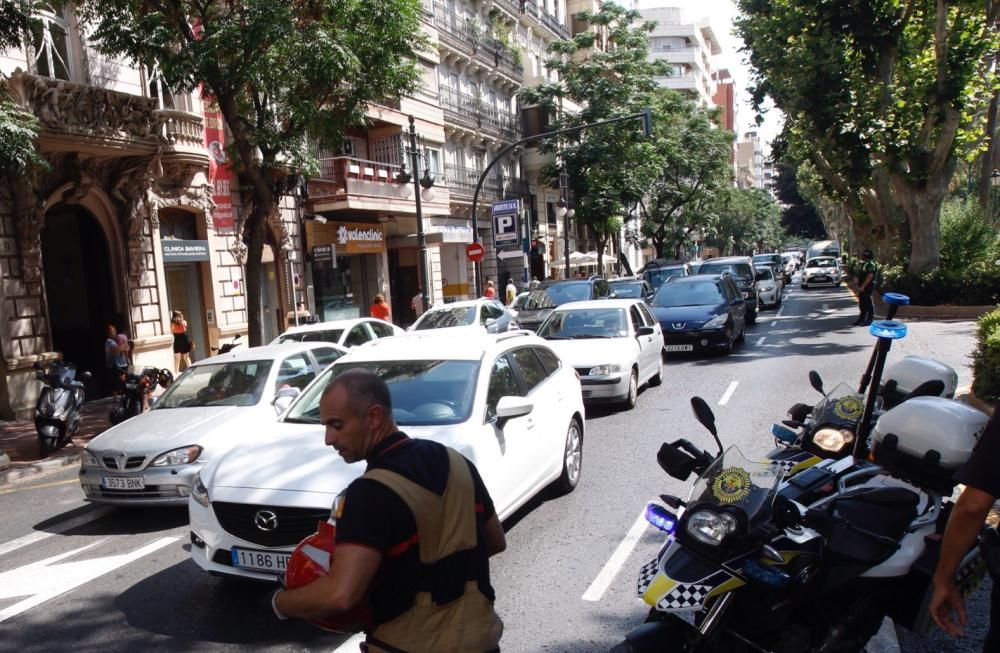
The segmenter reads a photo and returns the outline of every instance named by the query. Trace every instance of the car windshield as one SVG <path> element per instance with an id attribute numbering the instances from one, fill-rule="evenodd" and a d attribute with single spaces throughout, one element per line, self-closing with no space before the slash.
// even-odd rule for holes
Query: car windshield
<path id="1" fill-rule="evenodd" d="M 521 309 L 526 311 L 535 310 L 549 309 L 555 306 L 552 298 L 545 290 L 538 289 L 530 291 L 524 300 Z"/>
<path id="2" fill-rule="evenodd" d="M 327 342 L 336 344 L 339 343 L 344 330 L 342 329 L 328 329 L 326 330 L 314 330 L 282 334 L 278 339 L 278 343 L 293 342 Z"/>
<path id="3" fill-rule="evenodd" d="M 456 360 L 420 360 L 416 361 L 364 361 L 335 363 L 295 401 L 283 421 L 287 422 L 320 424 L 319 404 L 322 392 L 333 378 L 350 369 L 364 369 L 374 372 L 388 384 L 393 407 L 393 417 L 398 426 L 458 424 L 467 421 L 471 413 L 480 363 L 476 361 Z"/>
<path id="4" fill-rule="evenodd" d="M 611 287 L 617 298 L 641 298 L 645 297 L 644 288 L 642 282 L 624 282 L 622 283 L 612 283 Z"/>
<path id="5" fill-rule="evenodd" d="M 675 276 L 684 276 L 684 267 L 672 267 L 670 268 L 658 268 L 645 271 L 643 275 L 646 281 L 654 287 L 659 287 L 668 279 Z"/>
<path id="6" fill-rule="evenodd" d="M 774 276 L 770 265 L 765 265 L 758 268 L 758 279 L 768 281 L 773 280 Z"/>
<path id="7" fill-rule="evenodd" d="M 836 267 L 837 264 L 836 259 L 830 258 L 825 258 L 821 259 L 812 259 L 807 263 L 806 268 L 831 268 Z"/>
<path id="8" fill-rule="evenodd" d="M 475 324 L 476 306 L 463 306 L 461 307 L 448 307 L 432 310 L 424 314 L 414 326 L 414 331 L 463 326 Z"/>
<path id="9" fill-rule="evenodd" d="M 538 334 L 542 337 L 551 340 L 626 337 L 628 332 L 625 310 L 620 308 L 599 308 L 597 309 L 577 309 L 553 312 L 538 330 Z"/>
<path id="10" fill-rule="evenodd" d="M 526 292 L 518 295 L 517 296 L 514 301 L 511 305 L 510 308 L 514 310 L 519 310 L 523 308 L 530 294 Z"/>
<path id="11" fill-rule="evenodd" d="M 591 299 L 591 286 L 589 282 L 583 283 L 574 283 L 558 284 L 547 287 L 545 291 L 550 296 L 554 306 L 558 306 L 568 302 L 579 301 L 583 301 Z"/>
<path id="12" fill-rule="evenodd" d="M 185 371 L 155 403 L 155 409 L 214 406 L 247 406 L 256 405 L 261 399 L 272 363 L 269 359 L 212 364 L 196 365 Z"/>
<path id="13" fill-rule="evenodd" d="M 699 274 L 720 274 L 724 272 L 729 272 L 740 278 L 749 279 L 753 276 L 751 272 L 751 266 L 747 263 L 716 263 L 708 262 L 702 264 L 698 269 Z"/>
<path id="14" fill-rule="evenodd" d="M 704 281 L 702 282 L 678 283 L 666 283 L 657 292 L 652 301 L 652 306 L 669 308 L 670 307 L 713 305 L 721 304 L 725 300 L 717 282 L 713 281 Z"/>

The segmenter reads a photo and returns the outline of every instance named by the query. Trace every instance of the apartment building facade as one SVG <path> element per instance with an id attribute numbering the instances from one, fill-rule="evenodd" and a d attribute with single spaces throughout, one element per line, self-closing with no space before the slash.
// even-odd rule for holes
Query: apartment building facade
<path id="1" fill-rule="evenodd" d="M 671 69 L 671 74 L 657 80 L 661 86 L 680 92 L 702 106 L 713 106 L 718 84 L 715 57 L 723 51 L 709 19 L 690 20 L 682 9 L 675 7 L 662 7 L 639 10 L 645 20 L 657 22 L 657 26 L 650 35 L 650 59 L 664 61 Z"/>

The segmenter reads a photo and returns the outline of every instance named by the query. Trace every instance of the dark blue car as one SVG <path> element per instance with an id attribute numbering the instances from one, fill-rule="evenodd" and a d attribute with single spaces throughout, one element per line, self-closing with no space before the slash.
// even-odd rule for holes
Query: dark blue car
<path id="1" fill-rule="evenodd" d="M 649 306 L 661 326 L 664 339 L 664 352 L 681 352 L 719 350 L 727 354 L 732 350 L 734 343 L 743 341 L 745 337 L 746 319 L 745 300 L 730 274 L 718 275 L 697 275 L 671 278 L 658 289 Z"/>

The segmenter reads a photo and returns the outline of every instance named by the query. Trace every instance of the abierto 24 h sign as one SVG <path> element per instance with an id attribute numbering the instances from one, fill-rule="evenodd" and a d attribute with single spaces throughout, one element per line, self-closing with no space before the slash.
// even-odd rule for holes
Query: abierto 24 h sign
<path id="1" fill-rule="evenodd" d="M 493 216 L 494 242 L 496 247 L 517 246 L 520 241 L 519 218 L 521 203 L 519 199 L 494 202 L 491 207 Z"/>

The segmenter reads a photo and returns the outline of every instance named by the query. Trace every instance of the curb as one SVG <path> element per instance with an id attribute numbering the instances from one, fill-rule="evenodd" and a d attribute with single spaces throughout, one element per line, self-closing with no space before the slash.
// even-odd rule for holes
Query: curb
<path id="1" fill-rule="evenodd" d="M 74 455 L 34 462 L 24 466 L 0 471 L 0 486 L 11 483 L 43 473 L 60 469 L 79 465 L 81 456 L 79 453 Z M 0 469 L 4 469 L 1 465 Z"/>

